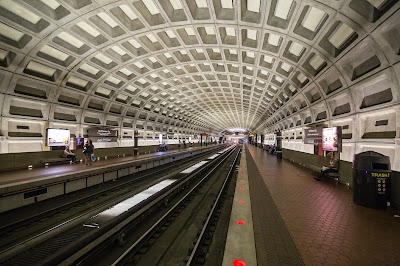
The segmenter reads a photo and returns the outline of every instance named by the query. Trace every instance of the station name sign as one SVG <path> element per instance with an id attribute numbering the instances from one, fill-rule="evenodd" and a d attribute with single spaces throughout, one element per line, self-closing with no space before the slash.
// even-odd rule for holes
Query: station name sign
<path id="1" fill-rule="evenodd" d="M 117 130 L 105 129 L 93 128 L 91 128 L 87 130 L 88 136 L 92 141 L 99 142 L 117 142 L 118 136 L 118 132 Z"/>
<path id="2" fill-rule="evenodd" d="M 305 138 L 308 139 L 322 139 L 322 135 L 323 129 L 321 128 L 314 128 L 310 129 L 305 129 Z"/>

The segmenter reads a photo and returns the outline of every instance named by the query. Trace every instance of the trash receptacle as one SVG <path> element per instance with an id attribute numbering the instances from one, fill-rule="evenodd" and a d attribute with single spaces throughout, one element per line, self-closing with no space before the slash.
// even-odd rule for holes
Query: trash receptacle
<path id="1" fill-rule="evenodd" d="M 387 199 L 389 194 L 390 186 L 391 166 L 389 157 L 373 151 L 367 151 L 355 155 L 353 163 L 353 199 L 354 203 L 371 208 L 384 209 L 387 207 Z"/>

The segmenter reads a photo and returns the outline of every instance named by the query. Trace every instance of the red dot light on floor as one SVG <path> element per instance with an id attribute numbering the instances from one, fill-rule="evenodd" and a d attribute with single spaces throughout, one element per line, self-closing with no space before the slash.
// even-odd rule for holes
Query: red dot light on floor
<path id="1" fill-rule="evenodd" d="M 241 187 L 240 190 L 243 191 L 246 189 Z"/>
<path id="2" fill-rule="evenodd" d="M 234 260 L 233 262 L 233 266 L 246 266 L 246 263 L 242 260 Z"/>
<path id="3" fill-rule="evenodd" d="M 246 223 L 242 220 L 238 220 L 237 223 L 239 225 L 243 225 Z"/>
<path id="4" fill-rule="evenodd" d="M 239 200 L 239 202 L 238 200 L 239 204 L 243 204 L 244 202 L 244 200 Z"/>
<path id="5" fill-rule="evenodd" d="M 241 181 L 240 179 L 240 182 L 244 182 L 246 181 L 242 179 Z"/>

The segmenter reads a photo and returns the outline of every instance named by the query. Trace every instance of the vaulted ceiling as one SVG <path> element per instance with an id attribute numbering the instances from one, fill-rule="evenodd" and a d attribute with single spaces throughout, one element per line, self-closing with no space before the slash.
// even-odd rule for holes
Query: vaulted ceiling
<path id="1" fill-rule="evenodd" d="M 318 99 L 328 99 L 334 91 L 349 87 L 361 77 L 377 68 L 390 65 L 390 53 L 396 54 L 396 35 L 386 37 L 384 44 L 380 47 L 381 31 L 380 25 L 383 20 L 398 29 L 398 14 L 399 4 L 397 0 L 210 0 L 22 0 L 1 0 L 0 5 L 0 100 L 3 117 L 18 117 L 86 124 L 96 124 L 134 128 L 136 123 L 151 121 L 162 124 L 167 120 L 181 121 L 179 125 L 191 132 L 211 131 L 216 132 L 231 128 L 255 130 L 272 126 L 280 120 L 314 104 L 323 111 L 327 105 L 318 106 Z M 133 124 L 124 122 L 127 117 L 135 120 Z M 341 99 L 337 99 L 336 107 L 340 106 Z M 332 109 L 324 118 L 334 114 Z"/>

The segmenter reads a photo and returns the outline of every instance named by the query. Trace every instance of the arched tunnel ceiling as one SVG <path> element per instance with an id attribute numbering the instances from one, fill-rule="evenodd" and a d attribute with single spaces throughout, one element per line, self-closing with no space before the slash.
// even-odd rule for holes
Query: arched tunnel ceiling
<path id="1" fill-rule="evenodd" d="M 294 114 L 303 108 L 314 104 L 315 97 L 328 98 L 334 90 L 351 86 L 360 77 L 376 68 L 390 66 L 390 54 L 398 55 L 398 41 L 392 42 L 399 34 L 386 38 L 381 47 L 379 41 L 382 21 L 388 21 L 398 29 L 398 12 L 399 4 L 397 0 L 302 0 L 126 0 L 122 1 L 102 0 L 1 0 L 0 5 L 0 59 L 1 77 L 0 98 L 3 117 L 31 117 L 39 120 L 70 121 L 74 123 L 111 125 L 124 127 L 126 117 L 150 121 L 181 120 L 180 125 L 191 132 L 222 131 L 229 128 L 260 129 L 273 125 L 284 117 Z M 345 62 L 345 55 L 352 51 L 352 57 Z M 35 113 L 38 108 L 42 113 Z"/>

